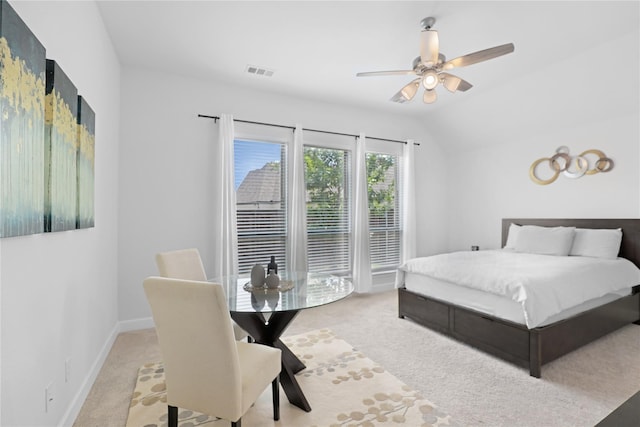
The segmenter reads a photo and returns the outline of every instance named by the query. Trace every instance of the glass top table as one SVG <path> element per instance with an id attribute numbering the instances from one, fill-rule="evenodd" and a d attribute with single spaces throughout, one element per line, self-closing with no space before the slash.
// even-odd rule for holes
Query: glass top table
<path id="1" fill-rule="evenodd" d="M 344 298 L 353 292 L 353 285 L 350 281 L 342 277 L 327 274 L 296 272 L 284 272 L 280 274 L 280 286 L 276 289 L 270 289 L 264 286 L 258 287 L 252 286 L 249 275 L 229 276 L 215 282 L 221 283 L 225 291 L 230 312 L 259 312 L 266 313 L 306 309 L 331 303 Z"/>
<path id="2" fill-rule="evenodd" d="M 279 338 L 300 310 L 316 307 L 338 301 L 350 295 L 354 289 L 352 282 L 345 278 L 328 274 L 296 272 L 280 272 L 280 285 L 278 289 L 270 289 L 263 287 L 252 287 L 249 275 L 230 276 L 211 280 L 222 285 L 225 291 L 231 317 L 241 327 L 258 343 L 278 348 L 282 351 L 282 367 L 280 375 L 280 382 L 289 402 L 307 412 L 312 410 L 294 375 L 306 367 Z"/>

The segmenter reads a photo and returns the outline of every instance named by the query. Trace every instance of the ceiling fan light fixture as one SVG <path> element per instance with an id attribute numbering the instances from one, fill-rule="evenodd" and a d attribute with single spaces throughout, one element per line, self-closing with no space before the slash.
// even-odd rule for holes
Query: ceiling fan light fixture
<path id="1" fill-rule="evenodd" d="M 420 83 L 420 79 L 416 79 L 408 84 L 402 88 L 400 92 L 403 98 L 404 98 L 408 101 L 410 101 L 414 97 L 417 92 Z"/>
<path id="2" fill-rule="evenodd" d="M 439 79 L 438 75 L 435 70 L 427 70 L 423 75 L 422 79 L 422 83 L 425 89 L 429 90 L 433 90 L 437 85 L 439 83 Z"/>
<path id="3" fill-rule="evenodd" d="M 455 92 L 458 88 L 461 82 L 461 79 L 457 77 L 451 75 L 447 75 L 447 76 L 443 78 L 443 86 L 448 90 L 451 92 Z"/>
<path id="4" fill-rule="evenodd" d="M 435 90 L 425 90 L 423 97 L 423 102 L 429 104 L 434 103 L 437 99 L 437 94 Z"/>

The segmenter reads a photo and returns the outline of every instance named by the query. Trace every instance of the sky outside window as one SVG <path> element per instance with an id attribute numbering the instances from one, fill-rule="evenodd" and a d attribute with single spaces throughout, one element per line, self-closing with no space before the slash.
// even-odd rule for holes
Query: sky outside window
<path id="1" fill-rule="evenodd" d="M 235 176 L 234 181 L 236 191 L 248 173 L 253 170 L 260 169 L 266 164 L 272 162 L 281 162 L 281 145 L 273 143 L 260 142 L 240 140 L 234 140 Z"/>

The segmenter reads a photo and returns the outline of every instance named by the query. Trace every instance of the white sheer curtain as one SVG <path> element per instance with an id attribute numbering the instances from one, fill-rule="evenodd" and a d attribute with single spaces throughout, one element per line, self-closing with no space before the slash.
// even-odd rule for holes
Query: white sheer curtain
<path id="1" fill-rule="evenodd" d="M 364 133 L 361 133 L 356 143 L 355 158 L 355 182 L 353 242 L 353 283 L 356 292 L 363 293 L 372 291 L 372 282 L 369 234 L 369 215 L 367 185 L 366 152 L 366 139 Z"/>
<path id="2" fill-rule="evenodd" d="M 221 114 L 219 121 L 219 129 L 218 140 L 213 151 L 214 155 L 213 163 L 214 173 L 213 197 L 214 196 L 212 213 L 213 227 L 213 254 L 214 258 L 213 269 L 213 277 L 219 277 L 238 274 L 236 207 L 236 196 L 234 184 L 234 123 L 232 115 Z"/>
<path id="3" fill-rule="evenodd" d="M 288 180 L 290 188 L 288 206 L 288 223 L 287 256 L 289 265 L 288 269 L 291 271 L 308 272 L 307 247 L 306 195 L 306 187 L 304 171 L 304 160 L 303 131 L 301 125 L 296 125 L 293 141 L 290 146 L 289 155 Z"/>
<path id="4" fill-rule="evenodd" d="M 414 140 L 408 140 L 403 148 L 402 161 L 403 159 L 402 178 L 402 194 L 401 198 L 402 216 L 401 220 L 402 228 L 402 249 L 401 253 L 402 257 L 401 262 L 404 262 L 416 256 L 416 224 L 415 201 L 415 181 Z"/>

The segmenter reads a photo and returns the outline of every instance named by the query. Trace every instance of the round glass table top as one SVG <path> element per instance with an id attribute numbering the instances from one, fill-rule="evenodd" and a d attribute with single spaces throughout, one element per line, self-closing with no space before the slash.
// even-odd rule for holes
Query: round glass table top
<path id="1" fill-rule="evenodd" d="M 232 276 L 211 280 L 222 285 L 227 296 L 228 307 L 231 312 L 271 312 L 297 310 L 315 307 L 334 302 L 346 297 L 353 292 L 354 288 L 350 280 L 337 276 L 319 273 L 291 272 L 279 272 L 280 283 L 277 289 L 270 289 L 265 286 L 254 287 L 251 283 L 249 274 L 244 275 Z"/>

